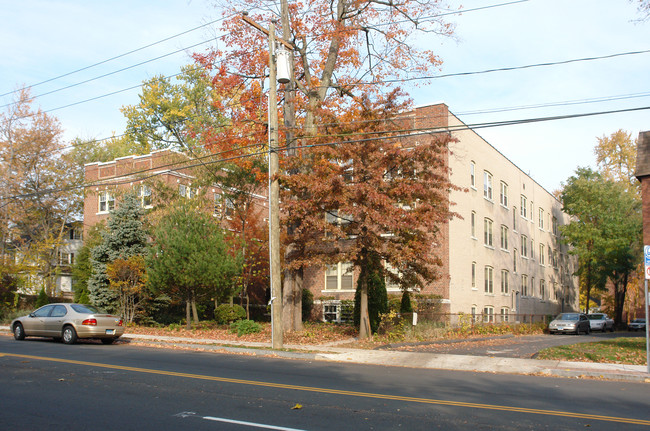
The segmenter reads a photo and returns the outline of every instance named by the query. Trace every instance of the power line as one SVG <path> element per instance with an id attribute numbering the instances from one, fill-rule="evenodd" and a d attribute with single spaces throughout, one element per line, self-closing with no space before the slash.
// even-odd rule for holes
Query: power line
<path id="1" fill-rule="evenodd" d="M 92 68 L 146 49 L 175 38 L 186 34 L 229 18 L 234 15 L 230 15 L 193 28 L 149 44 L 101 61 L 57 76 L 28 86 L 27 87 L 31 88 L 63 78 Z M 2 97 L 18 92 L 19 90 L 14 90 L 0 95 Z"/>
<path id="2" fill-rule="evenodd" d="M 522 119 L 451 126 L 407 129 L 399 131 L 398 135 L 372 137 L 353 140 L 339 141 L 303 145 L 280 148 L 281 152 L 291 149 L 303 149 L 346 144 L 359 144 L 377 140 L 410 138 L 418 136 L 439 133 L 449 133 L 486 128 L 499 127 L 578 118 L 611 114 L 650 110 L 650 106 L 616 110 L 602 111 L 546 117 L 538 117 Z M 5 197 L 4 200 L 10 200 L 65 192 L 82 188 L 98 186 L 116 186 L 134 181 L 132 176 L 156 170 L 159 171 L 163 168 L 169 168 L 162 172 L 156 172 L 145 177 L 138 178 L 138 181 L 143 181 L 169 171 L 174 172 L 183 169 L 188 169 L 245 158 L 267 154 L 267 150 L 261 152 L 249 153 L 216 160 L 204 161 L 200 160 L 200 163 L 186 164 L 195 161 L 191 159 L 150 168 L 113 177 L 113 182 L 98 181 L 61 189 L 49 190 Z M 203 156 L 201 159 L 212 157 L 225 153 L 240 150 L 239 148 Z M 262 143 L 252 145 L 244 148 L 267 145 Z M 395 131 L 386 131 L 386 135 Z M 0 207 L 8 205 L 8 201 Z"/>

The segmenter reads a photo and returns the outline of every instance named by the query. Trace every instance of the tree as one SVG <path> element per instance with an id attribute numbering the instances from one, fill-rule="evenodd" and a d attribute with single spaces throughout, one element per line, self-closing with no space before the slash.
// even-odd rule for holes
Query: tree
<path id="1" fill-rule="evenodd" d="M 459 189 L 450 182 L 446 158 L 450 137 L 446 134 L 416 135 L 409 139 L 392 137 L 406 125 L 398 117 L 408 109 L 409 101 L 398 102 L 401 93 L 397 91 L 374 102 L 365 97 L 359 108 L 350 112 L 349 117 L 358 120 L 337 122 L 336 118 L 329 119 L 327 136 L 343 136 L 343 142 L 316 146 L 304 151 L 304 156 L 292 158 L 290 171 L 298 173 L 281 177 L 287 195 L 297 197 L 293 200 L 285 199 L 285 223 L 299 227 L 289 233 L 289 241 L 296 245 L 288 265 L 294 266 L 331 264 L 342 261 L 350 262 L 364 274 L 376 254 L 391 270 L 383 270 L 383 275 L 407 288 L 426 286 L 438 277 L 442 251 L 437 249 L 436 238 L 442 228 L 456 214 L 450 210 L 449 191 Z M 369 336 L 367 301 L 367 277 L 361 277 L 359 287 L 361 291 L 361 318 L 360 337 Z"/>
<path id="2" fill-rule="evenodd" d="M 356 326 L 361 326 L 362 292 L 365 284 L 367 292 L 367 304 L 368 320 L 371 333 L 376 333 L 381 322 L 382 315 L 388 312 L 388 299 L 385 280 L 384 273 L 380 257 L 376 254 L 372 253 L 366 266 L 361 268 L 361 273 L 358 280 L 358 284 L 355 295 L 354 322 Z"/>
<path id="3" fill-rule="evenodd" d="M 66 225 L 79 218 L 82 200 L 79 187 L 79 178 L 68 174 L 74 167 L 67 154 L 62 154 L 61 129 L 57 120 L 38 109 L 32 109 L 33 100 L 27 89 L 21 89 L 5 113 L 0 113 L 0 175 L 3 179 L 0 188 L 0 261 L 3 267 L 11 261 L 14 271 L 35 275 L 39 281 L 34 291 L 44 287 L 47 293 L 53 294 L 57 252 L 62 243 Z"/>
<path id="4" fill-rule="evenodd" d="M 637 141 L 633 140 L 630 133 L 620 129 L 609 136 L 604 136 L 597 138 L 598 142 L 594 150 L 599 171 L 605 179 L 623 184 L 627 190 L 636 194 L 640 195 L 640 184 L 635 176 Z"/>
<path id="5" fill-rule="evenodd" d="M 73 282 L 75 287 L 74 292 L 74 301 L 78 303 L 90 303 L 88 302 L 83 302 L 88 296 L 88 282 L 92 274 L 91 253 L 92 249 L 100 244 L 102 240 L 101 231 L 106 228 L 104 223 L 99 223 L 89 229 L 85 236 L 83 245 L 75 257 L 74 263 L 72 267 L 72 274 Z"/>
<path id="6" fill-rule="evenodd" d="M 222 148 L 242 148 L 249 144 L 264 142 L 267 132 L 267 102 L 263 89 L 268 63 L 268 41 L 266 36 L 242 21 L 240 14 L 242 10 L 253 11 L 250 18 L 262 24 L 280 17 L 282 38 L 295 46 L 289 53 L 295 78 L 282 88 L 280 94 L 285 103 L 283 114 L 284 127 L 281 131 L 290 157 L 297 154 L 295 147 L 304 144 L 323 131 L 318 126 L 327 123 L 330 117 L 345 116 L 349 121 L 348 110 L 358 106 L 363 95 L 377 96 L 391 90 L 391 83 L 406 79 L 424 77 L 441 64 L 441 59 L 430 50 L 418 50 L 414 42 L 419 33 L 432 33 L 443 36 L 453 36 L 453 26 L 445 22 L 440 12 L 444 6 L 438 0 L 383 2 L 372 0 L 351 0 L 292 2 L 282 0 L 278 7 L 262 0 L 240 1 L 219 2 L 228 17 L 223 24 L 225 48 L 206 53 L 195 54 L 194 58 L 214 73 L 212 84 L 222 96 L 220 111 L 231 120 L 230 126 L 221 129 L 215 142 Z M 284 273 L 284 291 L 294 299 L 284 311 L 295 315 L 288 320 L 300 329 L 301 266 L 291 265 L 293 269 Z M 285 260 L 296 255 L 292 250 L 297 245 L 289 244 Z M 289 225 L 290 230 L 301 228 Z"/>
<path id="7" fill-rule="evenodd" d="M 585 289 L 586 304 L 584 309 L 589 311 L 589 302 L 592 287 L 603 288 L 607 277 L 614 283 L 615 319 L 620 325 L 627 282 L 630 274 L 636 266 L 632 245 L 640 240 L 641 224 L 640 208 L 633 195 L 626 191 L 624 185 L 604 180 L 601 175 L 588 168 L 578 168 L 575 175 L 569 178 L 562 192 L 563 210 L 574 218 L 569 224 L 561 227 L 563 240 L 572 247 L 571 253 L 577 255 L 579 264 L 578 274 Z"/>
<path id="8" fill-rule="evenodd" d="M 148 285 L 155 294 L 163 293 L 174 299 L 184 300 L 186 304 L 186 325 L 190 329 L 192 318 L 198 324 L 197 300 L 206 295 L 212 295 L 216 302 L 220 299 L 233 294 L 233 284 L 232 279 L 241 273 L 241 254 L 233 255 L 231 245 L 226 241 L 223 231 L 215 222 L 211 214 L 200 207 L 197 200 L 180 201 L 172 206 L 153 229 L 152 234 L 153 243 L 147 256 L 148 276 Z"/>
<path id="9" fill-rule="evenodd" d="M 102 242 L 91 250 L 91 261 L 92 271 L 88 283 L 89 296 L 93 304 L 108 311 L 115 311 L 119 306 L 117 292 L 110 289 L 110 283 L 106 271 L 106 265 L 118 259 L 127 259 L 134 256 L 142 256 L 146 255 L 147 239 L 147 234 L 144 228 L 143 219 L 143 213 L 140 207 L 138 198 L 133 193 L 127 193 L 122 196 L 115 210 L 110 213 L 106 228 L 101 234 Z"/>
<path id="10" fill-rule="evenodd" d="M 147 278 L 144 257 L 140 255 L 134 255 L 124 259 L 119 258 L 106 265 L 106 270 L 110 288 L 117 293 L 120 314 L 127 323 L 132 323 L 137 314 L 141 311 L 144 301 L 148 299 L 147 291 L 145 288 Z"/>
<path id="11" fill-rule="evenodd" d="M 202 154 L 213 138 L 213 131 L 221 127 L 225 120 L 215 108 L 213 100 L 219 96 L 210 85 L 210 80 L 203 68 L 194 66 L 185 66 L 177 77 L 178 83 L 173 83 L 171 78 L 159 76 L 144 82 L 139 104 L 122 108 L 123 113 L 127 120 L 126 132 L 129 139 L 138 144 L 145 153 L 155 149 L 173 149 L 195 156 Z"/>

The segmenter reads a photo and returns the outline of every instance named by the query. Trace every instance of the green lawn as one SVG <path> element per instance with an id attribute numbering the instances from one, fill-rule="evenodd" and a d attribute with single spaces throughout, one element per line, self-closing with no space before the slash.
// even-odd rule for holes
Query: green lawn
<path id="1" fill-rule="evenodd" d="M 545 359 L 571 361 L 612 363 L 642 365 L 646 365 L 646 347 L 645 338 L 618 338 L 599 342 L 573 344 L 549 348 L 540 351 L 537 357 L 539 359 Z"/>

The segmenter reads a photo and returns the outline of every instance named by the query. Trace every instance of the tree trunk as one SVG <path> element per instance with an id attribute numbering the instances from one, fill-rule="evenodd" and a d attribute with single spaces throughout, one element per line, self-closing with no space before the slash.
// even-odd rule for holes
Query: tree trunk
<path id="1" fill-rule="evenodd" d="M 363 275 L 360 281 L 361 282 L 360 303 L 360 319 L 359 338 L 364 339 L 368 338 L 371 334 L 371 330 L 369 321 L 368 302 L 368 290 L 367 279 L 366 275 Z"/>
<path id="2" fill-rule="evenodd" d="M 188 296 L 186 300 L 186 329 L 191 330 L 191 299 L 189 293 Z"/>
<path id="3" fill-rule="evenodd" d="M 294 271 L 289 270 L 285 272 L 283 290 L 283 331 L 301 331 L 304 329 L 302 323 L 302 270 Z"/>
<path id="4" fill-rule="evenodd" d="M 193 315 L 193 320 L 195 324 L 198 324 L 199 323 L 199 319 L 196 304 L 196 298 L 194 292 L 192 292 L 192 298 L 191 303 Z"/>

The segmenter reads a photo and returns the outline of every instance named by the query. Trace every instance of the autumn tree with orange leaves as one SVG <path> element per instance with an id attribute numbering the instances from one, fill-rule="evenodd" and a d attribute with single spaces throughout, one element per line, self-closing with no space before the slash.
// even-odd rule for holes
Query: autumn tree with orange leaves
<path id="1" fill-rule="evenodd" d="M 221 128 L 215 136 L 213 151 L 222 151 L 227 147 L 242 147 L 267 141 L 267 94 L 264 87 L 268 64 L 268 41 L 265 35 L 242 21 L 241 10 L 247 11 L 251 19 L 267 28 L 270 20 L 279 20 L 280 37 L 295 48 L 290 52 L 295 79 L 280 89 L 280 98 L 284 108 L 282 118 L 285 128 L 281 130 L 291 157 L 293 148 L 307 145 L 325 131 L 319 126 L 330 119 L 352 118 L 350 113 L 360 113 L 383 98 L 394 82 L 426 76 L 443 61 L 430 50 L 417 48 L 414 39 L 418 34 L 427 33 L 437 36 L 453 36 L 453 27 L 441 18 L 444 3 L 438 0 L 410 1 L 338 0 L 333 2 L 320 0 L 274 4 L 259 0 L 245 1 L 225 1 L 218 4 L 225 13 L 223 44 L 208 52 L 195 55 L 195 59 L 209 70 L 213 77 L 213 85 L 222 96 L 218 110 L 231 120 L 230 127 Z M 285 329 L 300 329 L 300 280 L 300 269 L 291 263 L 292 272 L 285 272 L 284 297 L 285 312 L 293 316 L 285 320 Z M 295 153 L 296 157 L 310 157 L 308 150 Z"/>

